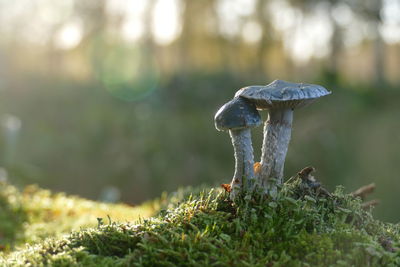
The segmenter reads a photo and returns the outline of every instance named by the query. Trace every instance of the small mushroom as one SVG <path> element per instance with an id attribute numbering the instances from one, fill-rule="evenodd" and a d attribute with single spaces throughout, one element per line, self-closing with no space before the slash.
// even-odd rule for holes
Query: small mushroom
<path id="1" fill-rule="evenodd" d="M 236 92 L 235 97 L 239 96 L 247 99 L 256 104 L 257 109 L 263 110 L 268 109 L 269 115 L 264 125 L 264 135 L 261 160 L 261 168 L 259 180 L 260 185 L 266 190 L 266 193 L 276 193 L 276 184 L 282 184 L 284 164 L 289 142 L 291 137 L 291 132 L 293 116 L 293 110 L 307 105 L 319 98 L 331 93 L 323 87 L 318 85 L 298 83 L 293 83 L 280 80 L 276 80 L 265 86 L 251 86 L 243 88 Z"/>
<path id="2" fill-rule="evenodd" d="M 235 163 L 235 170 L 231 185 L 231 199 L 235 199 L 241 193 L 247 194 L 252 191 L 255 181 L 255 177 L 253 167 L 254 162 L 250 128 L 253 127 L 258 126 L 263 122 L 256 108 L 255 104 L 241 97 L 236 97 L 221 107 L 215 115 L 215 126 L 218 131 L 229 131 L 234 149 Z"/>

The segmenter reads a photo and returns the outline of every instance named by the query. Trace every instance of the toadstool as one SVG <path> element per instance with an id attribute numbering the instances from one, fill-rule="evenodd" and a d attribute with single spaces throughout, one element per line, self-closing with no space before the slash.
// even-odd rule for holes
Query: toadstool
<path id="1" fill-rule="evenodd" d="M 256 108 L 255 104 L 246 99 L 240 97 L 236 97 L 221 107 L 214 116 L 216 130 L 223 131 L 229 131 L 234 149 L 235 163 L 235 170 L 231 185 L 231 199 L 235 199 L 241 193 L 245 194 L 249 192 L 253 189 L 255 178 L 253 167 L 254 162 L 250 128 L 253 127 L 258 126 L 263 122 Z"/>
<path id="2" fill-rule="evenodd" d="M 259 179 L 260 186 L 266 190 L 266 193 L 272 193 L 276 192 L 276 184 L 282 184 L 284 164 L 289 142 L 291 137 L 291 132 L 293 116 L 293 110 L 307 105 L 319 98 L 331 93 L 323 87 L 318 85 L 298 83 L 293 83 L 280 80 L 276 80 L 265 86 L 251 86 L 243 88 L 236 92 L 235 97 L 242 97 L 247 99 L 254 103 L 258 109 L 263 110 L 268 109 L 269 115 L 264 125 L 264 134 L 261 161 L 261 170 Z"/>

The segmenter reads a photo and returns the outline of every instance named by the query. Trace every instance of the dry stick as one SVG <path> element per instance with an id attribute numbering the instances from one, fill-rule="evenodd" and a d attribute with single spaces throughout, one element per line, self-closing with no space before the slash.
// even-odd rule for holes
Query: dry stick
<path id="1" fill-rule="evenodd" d="M 362 209 L 367 210 L 378 205 L 380 202 L 379 200 L 375 199 L 367 202 L 362 203 L 361 205 Z"/>
<path id="2" fill-rule="evenodd" d="M 364 201 L 368 195 L 370 195 L 375 190 L 376 184 L 372 183 L 361 187 L 355 191 L 351 193 L 350 194 L 355 197 L 359 197 Z M 315 168 L 310 166 L 304 168 L 297 174 L 302 180 L 306 180 L 312 178 L 311 173 L 315 172 Z M 361 204 L 362 209 L 367 210 L 378 205 L 381 202 L 375 198 L 374 200 L 368 201 Z M 330 193 L 325 189 L 321 187 L 322 193 L 324 193 L 330 196 Z"/>
<path id="3" fill-rule="evenodd" d="M 359 197 L 364 201 L 368 195 L 370 195 L 375 189 L 376 185 L 373 183 L 370 184 L 366 185 L 361 187 L 355 191 L 350 194 L 354 196 L 355 197 Z"/>
<path id="4" fill-rule="evenodd" d="M 376 185 L 373 183 L 366 185 L 361 187 L 355 191 L 350 194 L 355 197 L 360 197 L 363 202 L 367 197 L 369 195 L 375 191 Z M 376 199 L 373 199 L 373 200 L 365 202 L 362 203 L 361 205 L 362 209 L 367 210 L 368 210 L 376 206 L 380 203 L 380 201 Z"/>
<path id="5" fill-rule="evenodd" d="M 309 179 L 310 178 L 310 174 L 313 172 L 315 172 L 315 168 L 311 166 L 309 166 L 302 169 L 302 170 L 298 172 L 298 176 L 303 180 Z"/>

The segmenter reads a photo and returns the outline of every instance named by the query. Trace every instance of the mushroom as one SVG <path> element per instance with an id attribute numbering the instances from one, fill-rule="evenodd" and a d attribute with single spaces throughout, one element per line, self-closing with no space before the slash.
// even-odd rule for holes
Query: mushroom
<path id="1" fill-rule="evenodd" d="M 291 137 L 291 132 L 294 109 L 306 106 L 321 97 L 331 93 L 323 87 L 318 85 L 298 83 L 293 83 L 280 80 L 276 80 L 265 86 L 251 86 L 243 88 L 236 92 L 235 97 L 239 96 L 247 99 L 254 103 L 259 110 L 263 110 L 268 109 L 268 118 L 265 122 L 264 127 L 264 135 L 261 160 L 261 170 L 259 176 L 259 183 L 266 193 L 272 194 L 276 193 L 276 185 L 283 183 L 283 174 L 284 164 L 289 142 Z"/>
<path id="2" fill-rule="evenodd" d="M 253 127 L 258 126 L 263 122 L 256 108 L 255 104 L 241 97 L 236 97 L 221 107 L 214 116 L 216 130 L 223 131 L 229 131 L 234 149 L 235 163 L 235 170 L 231 184 L 231 194 L 230 196 L 232 200 L 242 193 L 246 194 L 252 191 L 256 180 L 253 168 L 254 162 L 250 128 Z"/>

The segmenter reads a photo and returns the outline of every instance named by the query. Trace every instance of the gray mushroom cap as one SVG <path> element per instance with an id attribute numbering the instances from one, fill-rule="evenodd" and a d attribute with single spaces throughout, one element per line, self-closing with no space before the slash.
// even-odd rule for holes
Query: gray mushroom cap
<path id="1" fill-rule="evenodd" d="M 321 86 L 312 84 L 296 83 L 288 82 L 280 80 L 276 80 L 265 86 L 249 86 L 241 89 L 236 92 L 235 97 L 239 96 L 248 99 L 256 104 L 258 109 L 290 108 L 294 109 L 306 106 L 322 96 L 329 95 L 331 92 Z"/>
<path id="2" fill-rule="evenodd" d="M 236 130 L 258 126 L 263 122 L 256 108 L 255 104 L 246 99 L 240 97 L 236 97 L 221 107 L 214 116 L 215 126 L 218 131 Z"/>

